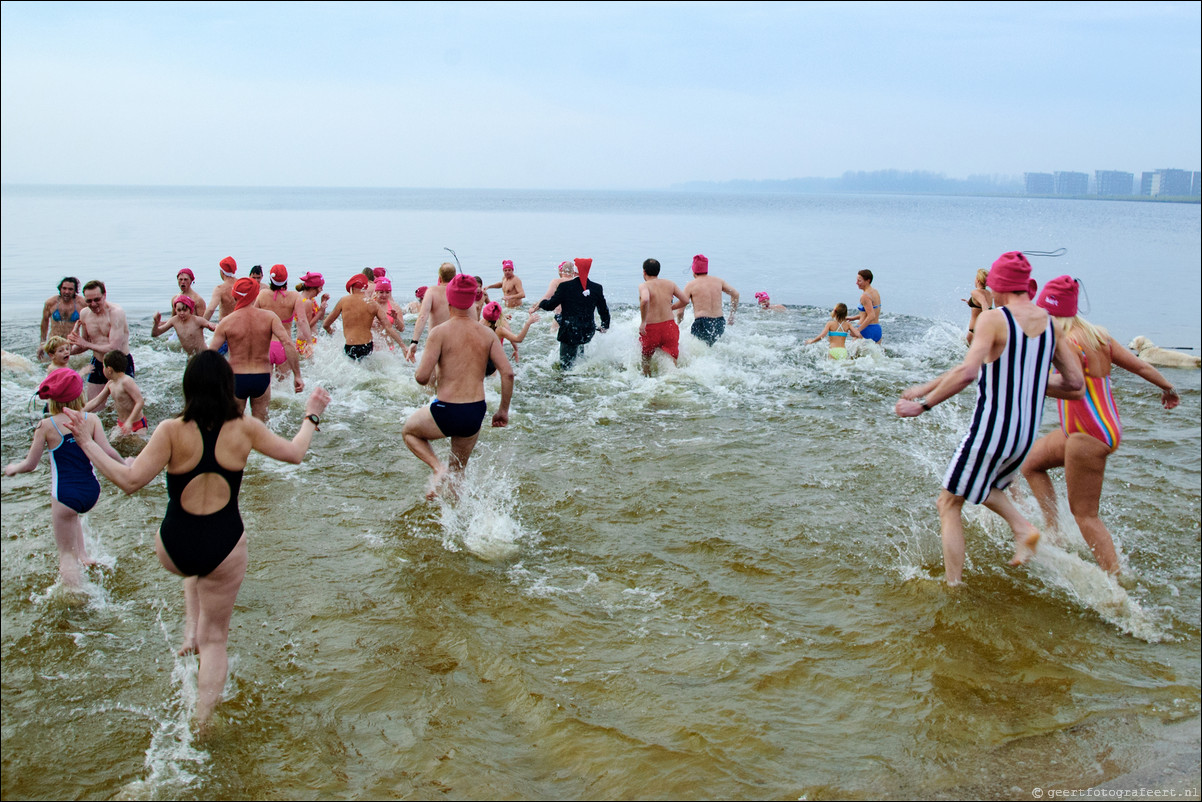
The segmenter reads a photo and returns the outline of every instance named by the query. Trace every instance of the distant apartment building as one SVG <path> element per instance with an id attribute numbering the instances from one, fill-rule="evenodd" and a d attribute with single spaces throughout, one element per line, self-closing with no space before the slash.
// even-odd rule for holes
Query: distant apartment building
<path id="1" fill-rule="evenodd" d="M 1145 196 L 1151 196 L 1154 176 L 1154 172 L 1144 171 L 1141 175 L 1140 195 Z"/>
<path id="2" fill-rule="evenodd" d="M 1134 182 L 1134 174 L 1118 171 L 1099 170 L 1095 172 L 1096 195 L 1101 196 L 1129 196 L 1133 194 Z"/>
<path id="3" fill-rule="evenodd" d="M 1200 177 L 1202 177 L 1202 173 L 1195 171 L 1193 174 L 1192 179 L 1191 196 L 1202 197 L 1202 184 L 1200 184 Z"/>
<path id="4" fill-rule="evenodd" d="M 1055 193 L 1055 177 L 1050 173 L 1024 173 L 1025 192 L 1029 195 L 1051 195 Z"/>
<path id="5" fill-rule="evenodd" d="M 1079 196 L 1088 194 L 1089 177 L 1087 173 L 1073 172 L 1063 172 L 1059 171 L 1054 174 L 1055 195 Z"/>
<path id="6" fill-rule="evenodd" d="M 1176 169 L 1163 169 L 1154 171 L 1150 195 L 1155 196 L 1190 196 L 1192 189 L 1192 174 L 1188 171 Z"/>

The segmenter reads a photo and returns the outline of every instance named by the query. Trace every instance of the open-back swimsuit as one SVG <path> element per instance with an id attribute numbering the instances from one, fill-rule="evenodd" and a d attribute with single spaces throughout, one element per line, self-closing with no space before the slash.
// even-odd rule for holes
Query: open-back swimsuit
<path id="1" fill-rule="evenodd" d="M 222 429 L 220 425 L 211 431 L 200 430 L 203 443 L 202 456 L 194 468 L 182 474 L 167 473 L 168 506 L 160 530 L 160 537 L 164 548 L 178 570 L 186 576 L 206 576 L 218 567 L 233 550 L 242 536 L 244 529 L 237 502 L 243 471 L 225 469 L 215 458 L 215 445 Z M 181 499 L 184 490 L 196 476 L 208 473 L 215 474 L 223 478 L 229 487 L 229 499 L 224 508 L 210 514 L 196 515 L 183 509 Z"/>
<path id="2" fill-rule="evenodd" d="M 1113 452 L 1121 442 L 1122 426 L 1112 392 L 1110 376 L 1095 377 L 1090 375 L 1085 350 L 1078 345 L 1085 377 L 1085 396 L 1078 400 L 1057 400 L 1062 430 L 1066 437 L 1074 433 L 1084 433 L 1104 444 Z"/>
<path id="3" fill-rule="evenodd" d="M 96 504 L 100 493 L 100 486 L 90 462 L 70 432 L 64 434 L 59 428 L 53 418 L 50 418 L 52 425 L 61 438 L 60 443 L 50 451 L 52 482 L 52 497 L 78 514 L 86 513 Z M 87 412 L 83 419 L 87 420 Z"/>

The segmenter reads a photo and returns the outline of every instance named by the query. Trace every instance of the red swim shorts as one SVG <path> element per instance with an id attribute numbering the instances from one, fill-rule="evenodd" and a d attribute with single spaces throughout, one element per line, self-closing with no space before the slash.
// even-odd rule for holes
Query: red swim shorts
<path id="1" fill-rule="evenodd" d="M 661 348 L 674 359 L 678 358 L 679 348 L 679 329 L 677 324 L 673 319 L 659 323 L 649 324 L 645 327 L 645 331 L 640 337 L 642 348 L 642 354 L 644 358 L 649 357 L 656 348 Z"/>

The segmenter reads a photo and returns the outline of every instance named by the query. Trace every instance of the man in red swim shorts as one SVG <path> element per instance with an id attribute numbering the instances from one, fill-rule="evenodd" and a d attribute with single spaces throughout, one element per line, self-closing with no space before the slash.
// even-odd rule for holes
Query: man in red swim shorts
<path id="1" fill-rule="evenodd" d="M 650 376 L 651 356 L 656 349 L 661 348 L 676 361 L 679 351 L 679 330 L 672 308 L 674 298 L 685 302 L 685 297 L 676 283 L 658 277 L 661 269 L 660 262 L 650 257 L 642 265 L 644 281 L 639 288 L 641 321 L 639 331 L 642 350 L 642 367 L 645 375 Z"/>

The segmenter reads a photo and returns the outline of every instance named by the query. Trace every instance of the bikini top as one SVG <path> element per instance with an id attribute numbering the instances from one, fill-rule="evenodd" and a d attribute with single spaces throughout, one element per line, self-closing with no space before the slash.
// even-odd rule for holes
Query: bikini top
<path id="1" fill-rule="evenodd" d="M 860 305 L 857 307 L 859 312 L 860 310 L 861 312 L 866 311 L 864 305 Z M 877 304 L 879 305 L 875 305 L 871 308 L 875 309 L 879 309 L 881 305 Z"/>
<path id="2" fill-rule="evenodd" d="M 56 307 L 52 313 L 51 318 L 56 322 L 62 322 L 62 317 L 59 309 Z M 69 318 L 69 322 L 78 322 L 80 317 L 78 310 L 74 310 Z"/>
<path id="3" fill-rule="evenodd" d="M 828 333 L 830 337 L 841 337 L 846 338 L 850 334 L 845 331 L 832 331 Z"/>
<path id="4" fill-rule="evenodd" d="M 236 504 L 244 470 L 229 470 L 220 465 L 215 456 L 215 446 L 221 431 L 220 426 L 210 432 L 200 428 L 203 445 L 202 455 L 196 466 L 187 472 L 176 474 L 168 472 L 166 481 L 169 500 L 178 503 L 183 491 L 192 480 L 201 474 L 212 473 L 219 475 L 226 481 L 230 490 L 230 498 L 225 508 Z"/>

